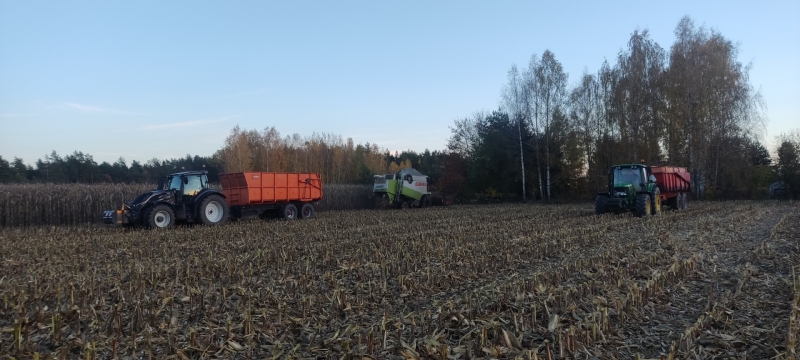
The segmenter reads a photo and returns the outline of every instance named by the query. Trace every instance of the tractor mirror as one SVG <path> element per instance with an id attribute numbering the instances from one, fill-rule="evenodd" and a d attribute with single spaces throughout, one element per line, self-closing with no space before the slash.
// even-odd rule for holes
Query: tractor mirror
<path id="1" fill-rule="evenodd" d="M 183 177 L 182 180 L 184 184 L 188 184 L 189 182 L 189 181 L 188 177 Z"/>

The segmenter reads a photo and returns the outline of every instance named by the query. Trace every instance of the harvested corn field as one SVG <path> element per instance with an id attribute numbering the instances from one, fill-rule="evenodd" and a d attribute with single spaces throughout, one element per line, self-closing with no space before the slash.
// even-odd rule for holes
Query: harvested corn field
<path id="1" fill-rule="evenodd" d="M 639 218 L 628 215 L 594 217 L 591 205 L 518 205 L 462 206 L 413 210 L 327 212 L 307 221 L 244 221 L 220 227 L 180 227 L 167 231 L 134 231 L 96 226 L 0 229 L 0 358 L 95 358 L 99 359 L 294 358 L 452 359 L 463 358 L 581 359 L 642 358 L 790 358 L 798 351 L 800 295 L 800 209 L 793 203 L 763 202 L 694 203 L 687 211 L 667 211 L 655 217 Z"/>

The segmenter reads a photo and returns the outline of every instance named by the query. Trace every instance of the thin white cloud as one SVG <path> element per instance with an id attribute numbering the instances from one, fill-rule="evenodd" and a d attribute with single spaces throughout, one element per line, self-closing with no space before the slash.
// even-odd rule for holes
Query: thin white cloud
<path id="1" fill-rule="evenodd" d="M 69 107 L 80 111 L 87 112 L 106 112 L 109 110 L 104 108 L 79 104 L 75 103 L 67 102 L 65 104 Z"/>
<path id="2" fill-rule="evenodd" d="M 238 116 L 231 116 L 213 119 L 201 119 L 189 121 L 159 124 L 146 125 L 139 129 L 146 130 L 152 130 L 168 128 L 177 128 L 194 126 L 203 124 L 207 124 L 220 122 L 225 121 L 237 117 Z"/>
<path id="3" fill-rule="evenodd" d="M 80 104 L 72 102 L 65 102 L 66 106 L 72 109 L 87 113 L 109 113 L 127 115 L 149 115 L 145 113 L 133 112 L 129 111 L 112 109 L 95 106 Z"/>

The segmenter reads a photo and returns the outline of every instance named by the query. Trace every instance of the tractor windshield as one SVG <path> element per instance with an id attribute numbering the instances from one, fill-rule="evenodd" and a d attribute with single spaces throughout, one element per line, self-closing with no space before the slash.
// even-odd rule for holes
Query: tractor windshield
<path id="1" fill-rule="evenodd" d="M 642 181 L 640 177 L 641 175 L 641 170 L 638 168 L 615 168 L 614 173 L 614 186 L 628 184 L 632 184 L 635 191 L 641 191 L 641 185 Z"/>
<path id="2" fill-rule="evenodd" d="M 173 176 L 168 179 L 167 186 L 164 190 L 180 190 L 181 186 L 181 177 L 179 176 Z"/>

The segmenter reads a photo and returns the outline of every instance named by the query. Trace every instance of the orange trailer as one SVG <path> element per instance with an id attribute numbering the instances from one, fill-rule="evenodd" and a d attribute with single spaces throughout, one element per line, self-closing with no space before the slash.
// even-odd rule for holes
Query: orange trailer
<path id="1" fill-rule="evenodd" d="M 231 210 L 231 217 L 238 218 L 250 215 L 257 215 L 262 216 L 269 212 L 277 210 L 280 217 L 292 219 L 299 217 L 306 218 L 314 217 L 314 204 L 323 198 L 322 182 L 319 174 L 313 173 L 254 172 L 220 173 L 219 178 L 222 188 L 222 192 Z"/>
<path id="2" fill-rule="evenodd" d="M 683 167 L 663 166 L 650 166 L 650 172 L 656 179 L 656 185 L 659 188 L 662 201 L 673 209 L 685 209 L 688 203 L 687 194 L 690 190 L 691 179 L 690 174 L 687 169 Z"/>

